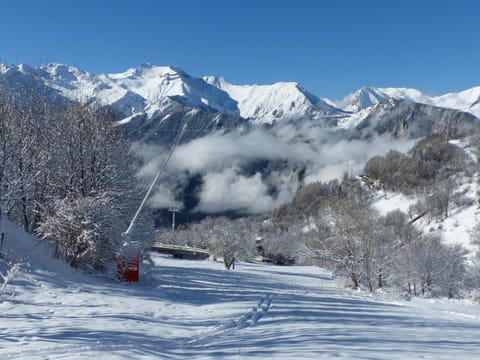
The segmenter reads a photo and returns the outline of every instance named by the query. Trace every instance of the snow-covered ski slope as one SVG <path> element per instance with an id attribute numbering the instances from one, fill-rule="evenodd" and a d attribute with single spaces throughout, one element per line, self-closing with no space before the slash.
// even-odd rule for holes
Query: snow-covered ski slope
<path id="1" fill-rule="evenodd" d="M 480 320 L 479 307 L 466 301 L 428 300 L 397 301 L 382 295 L 371 296 L 365 293 L 348 291 L 336 286 L 329 272 L 315 267 L 279 267 L 257 264 L 240 264 L 235 271 L 224 270 L 222 262 L 177 260 L 160 255 L 153 255 L 154 265 L 144 264 L 141 283 L 131 285 L 107 282 L 74 272 L 63 264 L 39 255 L 39 248 L 34 241 L 29 257 L 23 259 L 26 272 L 8 287 L 11 298 L 0 301 L 0 359 L 284 359 L 480 359 Z M 17 240 L 7 234 L 7 246 Z"/>

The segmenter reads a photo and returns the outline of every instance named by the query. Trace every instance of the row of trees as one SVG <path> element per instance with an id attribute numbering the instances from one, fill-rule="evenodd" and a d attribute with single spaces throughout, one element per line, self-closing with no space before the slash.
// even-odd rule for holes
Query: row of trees
<path id="1" fill-rule="evenodd" d="M 50 105 L 41 98 L 33 96 L 12 96 L 10 92 L 0 92 L 0 206 L 3 214 L 19 223 L 28 231 L 56 243 L 56 254 L 74 266 L 81 266 L 94 271 L 106 271 L 112 264 L 115 252 L 121 244 L 121 234 L 126 228 L 134 210 L 143 194 L 143 188 L 137 178 L 140 161 L 130 150 L 129 142 L 115 126 L 113 114 L 104 109 L 96 109 L 87 104 L 60 104 Z M 137 233 L 140 240 L 147 238 L 141 233 Z"/>
<path id="2" fill-rule="evenodd" d="M 458 246 L 452 247 L 444 244 L 438 235 L 424 235 L 411 224 L 404 213 L 395 211 L 382 217 L 365 202 L 365 197 L 352 196 L 327 202 L 315 219 L 317 225 L 304 237 L 308 247 L 337 274 L 349 280 L 351 288 L 363 287 L 372 292 L 377 289 L 388 288 L 403 291 L 411 295 L 419 295 L 432 294 L 452 297 L 458 295 L 466 275 L 465 250 Z"/>
<path id="3" fill-rule="evenodd" d="M 450 246 L 443 243 L 440 236 L 433 234 L 423 234 L 408 220 L 407 215 L 399 211 L 395 211 L 382 217 L 367 204 L 365 193 L 335 198 L 325 199 L 320 211 L 315 215 L 290 221 L 289 226 L 280 228 L 274 219 L 247 218 L 234 220 L 223 218 L 208 218 L 200 222 L 178 230 L 173 237 L 171 232 L 166 232 L 161 235 L 163 241 L 209 249 L 211 254 L 223 258 L 226 269 L 234 268 L 235 260 L 254 261 L 260 247 L 263 254 L 272 261 L 284 264 L 293 263 L 300 265 L 313 264 L 324 266 L 332 270 L 334 274 L 345 279 L 352 288 L 363 288 L 372 292 L 381 289 L 389 289 L 405 293 L 411 296 L 458 296 L 468 283 L 468 268 L 465 258 L 466 252 L 461 246 Z"/>
<path id="4" fill-rule="evenodd" d="M 449 216 L 449 209 L 452 202 L 459 206 L 470 205 L 474 200 L 455 190 L 464 178 L 471 178 L 475 170 L 475 161 L 457 146 L 450 143 L 448 137 L 443 134 L 433 134 L 417 142 L 413 148 L 406 154 L 392 150 L 383 156 L 375 156 L 367 162 L 363 174 L 373 187 L 391 191 L 399 191 L 411 195 L 415 195 L 418 199 L 418 203 L 411 209 L 412 217 L 421 216 L 426 216 L 431 220 L 443 220 Z"/>
<path id="5" fill-rule="evenodd" d="M 375 156 L 366 163 L 363 174 L 372 179 L 378 180 L 382 187 L 388 190 L 399 191 L 409 194 L 420 192 L 446 181 L 451 181 L 455 174 L 457 178 L 461 174 L 471 174 L 474 167 L 474 163 L 471 158 L 467 157 L 463 151 L 456 146 L 450 143 L 447 135 L 441 134 L 432 134 L 423 139 L 419 140 L 406 155 L 392 149 L 383 156 Z"/>
<path id="6" fill-rule="evenodd" d="M 197 247 L 209 250 L 209 253 L 216 257 L 222 258 L 226 269 L 235 269 L 235 261 L 254 261 L 256 254 L 256 243 L 258 231 L 258 223 L 249 218 L 243 218 L 232 220 L 226 217 L 208 217 L 198 223 L 194 223 L 180 229 L 174 233 L 168 230 L 159 232 L 158 238 L 164 243 L 176 244 Z"/>
<path id="7" fill-rule="evenodd" d="M 346 279 L 349 285 L 354 288 L 361 287 L 373 291 L 380 288 L 393 289 L 412 295 L 429 295 L 456 296 L 464 289 L 476 283 L 470 275 L 473 268 L 466 263 L 466 250 L 459 246 L 450 246 L 444 243 L 438 233 L 425 234 L 418 230 L 407 215 L 398 210 L 382 216 L 372 208 L 371 192 L 357 180 L 345 178 L 341 183 L 336 182 L 312 184 L 299 191 L 292 203 L 284 205 L 274 212 L 273 229 L 283 229 L 285 235 L 292 232 L 297 234 L 289 239 L 296 242 L 296 253 L 304 254 L 302 261 L 312 262 L 331 268 L 334 273 Z M 297 212 L 303 201 L 300 199 L 309 199 L 305 203 L 316 204 L 313 211 Z M 339 191 L 322 191 L 337 185 Z"/>

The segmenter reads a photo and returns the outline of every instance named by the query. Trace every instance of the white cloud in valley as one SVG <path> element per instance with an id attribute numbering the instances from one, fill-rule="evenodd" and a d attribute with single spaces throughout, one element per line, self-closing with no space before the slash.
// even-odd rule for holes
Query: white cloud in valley
<path id="1" fill-rule="evenodd" d="M 327 129 L 314 127 L 297 128 L 289 124 L 269 131 L 257 129 L 248 133 L 232 132 L 226 134 L 214 133 L 178 146 L 160 180 L 161 183 L 151 201 L 154 206 L 162 208 L 178 204 L 183 187 L 188 181 L 189 176 L 200 174 L 202 179 L 201 187 L 197 194 L 199 202 L 195 210 L 207 213 L 216 213 L 228 211 L 247 213 L 263 213 L 269 211 L 292 198 L 299 185 L 319 181 L 326 181 L 342 177 L 349 169 L 355 174 L 361 173 L 367 160 L 376 155 L 383 154 L 392 149 L 404 152 L 413 146 L 413 140 L 395 140 L 389 137 L 378 136 L 368 140 L 348 140 L 340 138 L 338 134 Z M 168 150 L 156 145 L 135 144 L 133 148 L 145 158 L 145 164 L 140 175 L 151 180 L 164 160 Z M 262 165 L 258 170 L 255 165 L 260 161 Z"/>

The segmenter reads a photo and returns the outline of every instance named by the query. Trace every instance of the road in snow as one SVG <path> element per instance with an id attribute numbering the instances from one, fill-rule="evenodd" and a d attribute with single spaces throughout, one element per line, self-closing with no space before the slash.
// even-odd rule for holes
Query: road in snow
<path id="1" fill-rule="evenodd" d="M 144 266 L 141 283 L 130 285 L 106 282 L 76 273 L 59 263 L 42 268 L 37 265 L 17 280 L 8 290 L 15 291 L 14 299 L 0 302 L 0 359 L 85 359 L 95 357 L 99 359 L 314 359 L 471 359 L 480 358 L 480 321 L 477 306 L 464 302 L 432 301 L 422 300 L 395 302 L 337 288 L 328 272 L 315 267 L 280 267 L 241 263 L 235 271 L 225 271 L 221 262 L 177 260 L 154 254 L 155 266 Z"/>

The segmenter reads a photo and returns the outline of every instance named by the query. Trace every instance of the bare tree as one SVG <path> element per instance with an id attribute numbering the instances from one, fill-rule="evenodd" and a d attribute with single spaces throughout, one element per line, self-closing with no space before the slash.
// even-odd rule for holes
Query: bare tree
<path id="1" fill-rule="evenodd" d="M 108 262 L 113 263 L 114 253 L 121 241 L 121 233 L 126 230 L 128 223 L 143 194 L 143 190 L 137 177 L 137 173 L 140 164 L 137 158 L 131 151 L 127 140 L 114 125 L 113 118 L 108 111 L 95 109 L 87 105 L 71 105 L 65 108 L 55 109 L 55 123 L 50 124 L 49 132 L 46 139 L 49 146 L 47 183 L 37 234 L 44 238 L 55 241 L 60 253 L 74 266 L 88 264 L 89 269 L 100 272 L 108 267 Z M 135 238 L 141 242 L 147 239 L 144 229 L 151 230 L 147 227 L 140 226 L 136 229 Z"/>
<path id="2" fill-rule="evenodd" d="M 223 258 L 224 264 L 226 269 L 234 269 L 236 260 L 248 260 L 253 259 L 255 255 L 256 235 L 251 222 L 247 219 L 240 219 L 232 221 L 224 217 L 213 219 L 213 226 L 207 231 L 206 235 L 208 239 L 210 251 L 217 256 Z"/>

